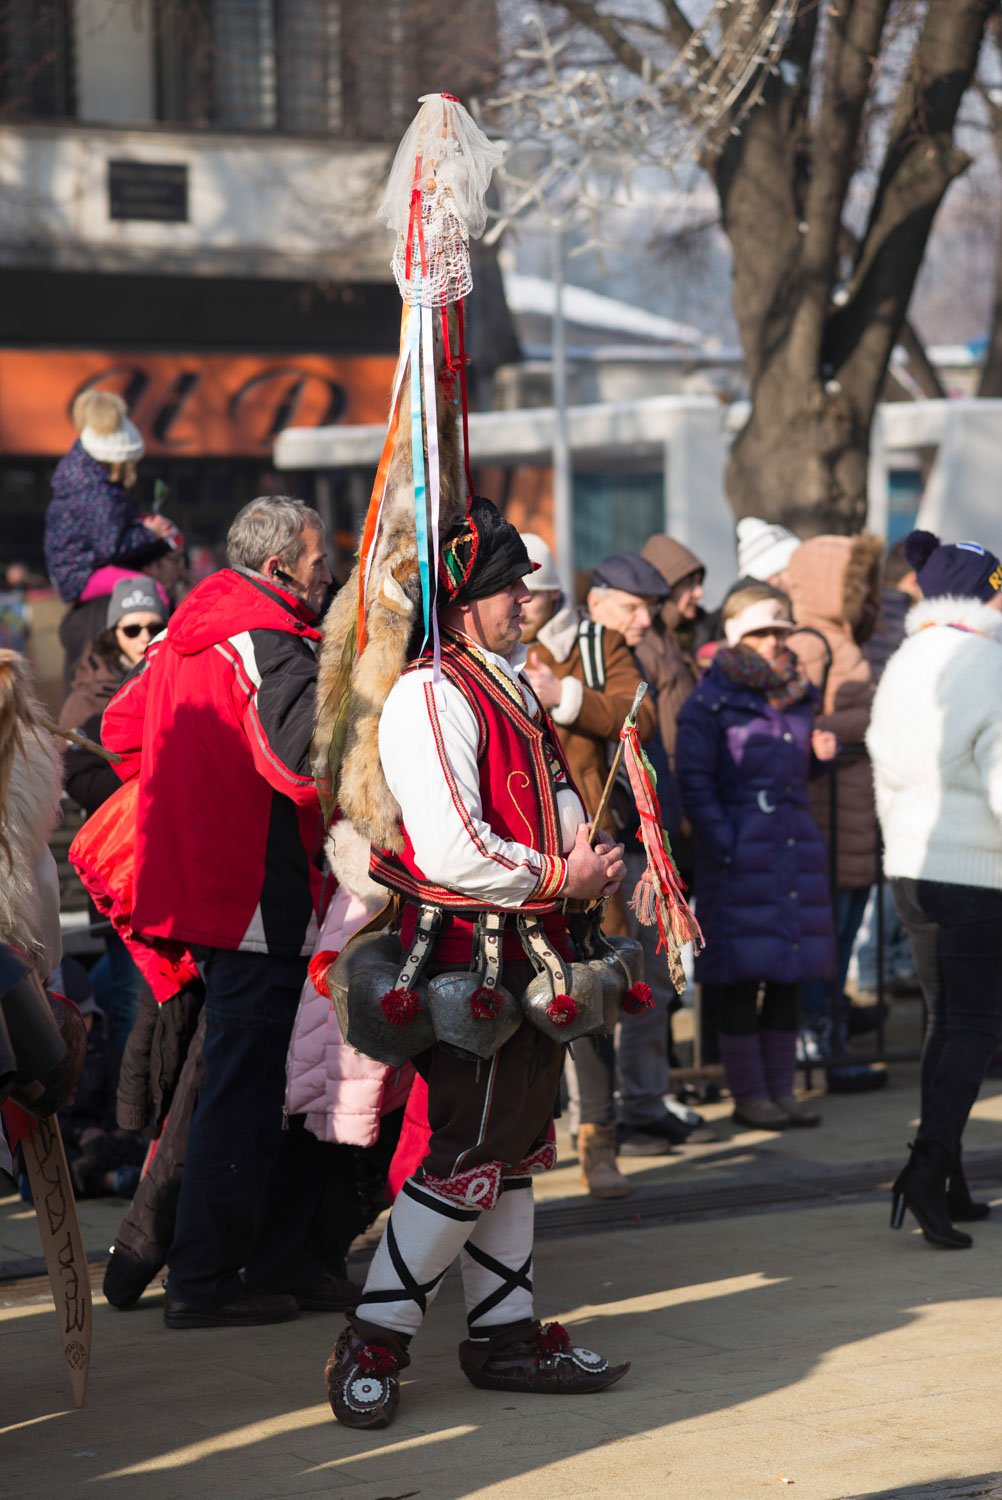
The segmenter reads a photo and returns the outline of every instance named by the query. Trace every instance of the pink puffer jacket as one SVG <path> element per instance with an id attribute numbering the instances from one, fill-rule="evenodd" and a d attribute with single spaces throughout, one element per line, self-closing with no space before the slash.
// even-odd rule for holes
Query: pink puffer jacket
<path id="1" fill-rule="evenodd" d="M 289 1113 L 306 1115 L 306 1127 L 322 1141 L 369 1147 L 377 1140 L 381 1116 L 405 1104 L 415 1072 L 410 1064 L 400 1071 L 360 1055 L 344 1042 L 330 1001 L 320 995 L 308 978 L 304 985 L 288 1051 L 286 1107 Z M 350 936 L 372 918 L 373 910 L 340 885 L 331 900 L 315 949 L 340 951 Z"/>

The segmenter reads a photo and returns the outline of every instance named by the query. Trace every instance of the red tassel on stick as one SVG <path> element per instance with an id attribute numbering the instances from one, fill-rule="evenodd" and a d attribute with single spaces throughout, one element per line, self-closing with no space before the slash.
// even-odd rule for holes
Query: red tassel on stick
<path id="1" fill-rule="evenodd" d="M 626 765 L 641 824 L 641 836 L 647 856 L 647 868 L 636 888 L 630 905 L 643 925 L 657 925 L 659 933 L 658 950 L 664 949 L 676 990 L 685 989 L 685 979 L 679 952 L 686 942 L 692 942 L 697 953 L 704 947 L 704 940 L 700 928 L 685 899 L 683 884 L 673 861 L 656 792 L 656 776 L 640 745 L 636 725 L 627 720 L 621 732 L 625 747 Z"/>

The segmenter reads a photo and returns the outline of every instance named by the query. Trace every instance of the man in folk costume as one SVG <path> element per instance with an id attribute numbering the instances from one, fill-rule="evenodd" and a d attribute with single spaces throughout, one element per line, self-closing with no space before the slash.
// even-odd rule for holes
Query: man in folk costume
<path id="1" fill-rule="evenodd" d="M 441 681 L 436 688 L 431 652 L 409 665 L 388 695 L 379 725 L 379 753 L 386 780 L 401 809 L 402 852 L 373 849 L 371 872 L 408 902 L 400 930 L 405 946 L 413 930 L 417 901 L 432 901 L 446 916 L 427 974 L 468 968 L 473 948 L 473 916 L 482 908 L 540 913 L 550 943 L 566 956 L 570 952 L 561 904 L 568 898 L 589 901 L 612 894 L 624 874 L 621 845 L 589 846 L 583 807 L 571 781 L 555 732 L 521 672 L 526 652 L 519 642 L 521 608 L 529 596 L 522 580 L 533 566 L 517 532 L 486 499 L 475 499 L 467 522 L 445 541 L 440 575 Z M 399 1194 L 363 1291 L 326 1369 L 331 1404 L 339 1421 L 358 1427 L 386 1426 L 397 1408 L 399 1370 L 409 1363 L 408 1346 L 453 1259 L 460 1253 L 470 1335 L 459 1350 L 461 1369 L 475 1386 L 504 1390 L 578 1393 L 603 1389 L 627 1372 L 590 1351 L 574 1348 L 559 1324 L 544 1328 L 534 1320 L 532 1287 L 533 1173 L 556 1164 L 550 1126 L 565 1050 L 526 1019 L 487 1063 L 461 1059 L 437 1043 L 413 1060 L 428 1083 L 431 1139 L 425 1161 Z M 504 985 L 517 994 L 533 973 L 513 930 L 503 937 Z"/>
<path id="2" fill-rule="evenodd" d="M 384 1427 L 396 1412 L 408 1345 L 451 1262 L 461 1253 L 470 1334 L 459 1350 L 463 1371 L 476 1386 L 516 1391 L 583 1392 L 607 1387 L 627 1371 L 571 1344 L 565 1329 L 536 1323 L 532 1304 L 532 1172 L 556 1164 L 550 1126 L 566 1042 L 615 1026 L 624 996 L 643 991 L 640 945 L 600 935 L 601 905 L 623 879 L 622 848 L 591 832 L 555 731 L 525 675 L 519 634 L 531 561 L 519 535 L 488 500 L 473 496 L 467 441 L 463 299 L 470 289 L 469 238 L 485 226 L 484 194 L 499 153 L 451 95 L 429 95 L 407 133 L 394 161 L 382 211 L 399 236 L 392 264 L 405 306 L 388 429 L 354 571 L 325 618 L 312 757 L 326 816 L 333 819 L 334 870 L 350 891 L 367 841 L 369 874 L 392 894 L 384 913 L 336 953 L 316 953 L 310 970 L 315 986 L 330 996 L 344 1039 L 359 1052 L 396 1068 L 411 1059 L 428 1084 L 430 1140 L 426 1156 L 398 1196 L 361 1297 L 327 1365 L 326 1380 L 334 1415 L 352 1427 Z M 675 953 L 684 924 L 666 866 L 642 894 Z M 564 903 L 596 907 L 574 915 L 576 953 L 571 950 Z M 660 820 L 652 790 L 646 794 L 651 827 Z"/>

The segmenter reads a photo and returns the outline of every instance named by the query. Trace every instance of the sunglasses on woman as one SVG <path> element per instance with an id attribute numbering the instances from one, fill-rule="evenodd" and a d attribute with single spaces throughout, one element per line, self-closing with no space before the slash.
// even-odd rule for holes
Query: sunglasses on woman
<path id="1" fill-rule="evenodd" d="M 126 625 L 119 625 L 117 628 L 123 636 L 129 639 L 135 639 L 145 632 L 150 638 L 158 627 L 147 624 L 139 624 L 133 623 Z"/>

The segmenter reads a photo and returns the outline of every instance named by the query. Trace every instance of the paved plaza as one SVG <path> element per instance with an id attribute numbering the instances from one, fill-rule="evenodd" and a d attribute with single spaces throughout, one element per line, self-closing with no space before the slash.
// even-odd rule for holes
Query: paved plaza
<path id="1" fill-rule="evenodd" d="M 523 1397 L 473 1390 L 460 1374 L 454 1350 L 465 1332 L 459 1273 L 451 1272 L 416 1344 L 395 1425 L 369 1435 L 337 1427 L 324 1398 L 321 1369 L 341 1320 L 313 1313 L 272 1329 L 166 1332 L 157 1289 L 125 1315 L 96 1299 L 92 1366 L 86 1406 L 73 1410 L 45 1284 L 21 1278 L 0 1283 L 0 1469 L 4 1499 L 283 1500 L 315 1494 L 333 1500 L 460 1500 L 533 1500 L 628 1494 L 677 1500 L 735 1500 L 788 1493 L 799 1499 L 1002 1496 L 1002 1358 L 1002 1085 L 986 1084 L 967 1134 L 971 1179 L 999 1207 L 966 1253 L 934 1252 L 913 1228 L 889 1233 L 887 1183 L 916 1118 L 916 1069 L 895 1066 L 890 1088 L 875 1097 L 825 1099 L 823 1128 L 776 1137 L 730 1130 L 727 1105 L 708 1106 L 727 1139 L 686 1149 L 656 1165 L 625 1161 L 637 1191 L 609 1206 L 582 1197 L 568 1140 L 562 1140 L 563 1166 L 542 1183 L 535 1279 L 540 1313 L 566 1322 L 576 1339 L 634 1367 L 615 1389 L 588 1397 Z M 0 1202 L 0 1263 L 33 1271 L 39 1243 L 31 1211 L 9 1197 Z M 97 1252 L 114 1234 L 120 1205 L 103 1201 L 82 1205 L 88 1248 Z"/>

